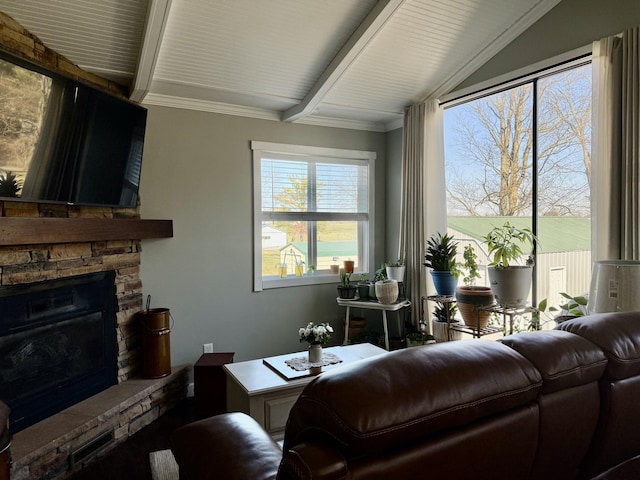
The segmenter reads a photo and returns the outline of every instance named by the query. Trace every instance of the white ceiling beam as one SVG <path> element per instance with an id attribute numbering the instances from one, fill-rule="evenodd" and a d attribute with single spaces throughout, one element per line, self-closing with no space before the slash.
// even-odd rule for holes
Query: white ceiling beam
<path id="1" fill-rule="evenodd" d="M 135 77 L 131 88 L 130 97 L 131 100 L 139 103 L 143 101 L 150 89 L 164 31 L 169 15 L 171 4 L 171 0 L 150 0 L 142 43 L 138 59 Z"/>
<path id="2" fill-rule="evenodd" d="M 402 4 L 406 0 L 380 0 L 354 32 L 303 99 L 301 103 L 284 111 L 282 115 L 282 121 L 292 122 L 310 114 L 315 110 L 337 81 L 364 50 L 368 44 Z"/>

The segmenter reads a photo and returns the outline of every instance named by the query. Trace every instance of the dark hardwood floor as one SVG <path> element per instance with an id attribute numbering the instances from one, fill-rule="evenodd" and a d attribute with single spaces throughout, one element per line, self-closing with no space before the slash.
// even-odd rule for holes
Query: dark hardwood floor
<path id="1" fill-rule="evenodd" d="M 71 480 L 125 480 L 129 479 L 152 480 L 149 459 L 149 452 L 168 449 L 170 436 L 176 428 L 197 419 L 194 413 L 193 404 L 193 397 L 184 400 L 176 407 L 132 436 L 123 443 L 114 448 L 104 456 L 93 461 L 87 466 L 70 477 Z"/>

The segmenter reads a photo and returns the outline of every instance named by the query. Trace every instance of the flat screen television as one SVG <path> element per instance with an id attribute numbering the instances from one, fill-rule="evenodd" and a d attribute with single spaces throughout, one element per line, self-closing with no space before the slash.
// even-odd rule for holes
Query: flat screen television
<path id="1" fill-rule="evenodd" d="M 0 200 L 122 207 L 135 207 L 137 203 L 147 112 L 143 107 L 60 75 L 52 73 L 0 51 Z"/>

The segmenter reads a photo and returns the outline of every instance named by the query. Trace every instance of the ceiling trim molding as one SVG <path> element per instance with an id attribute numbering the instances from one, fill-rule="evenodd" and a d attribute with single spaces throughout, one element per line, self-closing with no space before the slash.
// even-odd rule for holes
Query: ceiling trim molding
<path id="1" fill-rule="evenodd" d="M 380 0 L 354 32 L 320 76 L 304 98 L 301 103 L 284 111 L 282 115 L 282 121 L 296 121 L 312 113 L 322 101 L 334 85 L 360 55 L 375 36 L 406 0 Z"/>
<path id="2" fill-rule="evenodd" d="M 142 43 L 138 58 L 136 70 L 130 94 L 130 100 L 137 102 L 142 102 L 150 90 L 164 32 L 168 19 L 172 0 L 150 0 Z"/>
<path id="3" fill-rule="evenodd" d="M 280 116 L 280 112 L 273 110 L 263 109 L 209 101 L 151 93 L 144 97 L 143 105 L 151 105 L 229 115 L 274 121 L 281 121 Z M 386 131 L 385 126 L 380 123 L 336 118 L 313 116 L 309 116 L 295 122 L 299 124 L 378 132 Z"/>
<path id="4" fill-rule="evenodd" d="M 562 0 L 542 0 L 518 20 L 502 34 L 466 62 L 455 72 L 437 87 L 423 94 L 421 102 L 432 99 L 436 99 L 448 93 L 510 43 L 523 33 L 531 26 L 560 2 Z"/>

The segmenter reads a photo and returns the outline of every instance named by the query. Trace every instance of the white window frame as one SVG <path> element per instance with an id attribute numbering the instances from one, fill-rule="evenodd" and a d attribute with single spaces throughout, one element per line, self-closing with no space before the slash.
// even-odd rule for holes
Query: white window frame
<path id="1" fill-rule="evenodd" d="M 269 219 L 267 214 L 262 213 L 262 196 L 261 173 L 262 157 L 267 153 L 271 155 L 278 154 L 285 158 L 310 156 L 319 157 L 338 163 L 342 160 L 357 160 L 366 162 L 368 169 L 368 203 L 365 214 L 353 214 L 353 220 L 357 216 L 359 220 L 365 219 L 365 226 L 359 233 L 359 249 L 362 253 L 361 258 L 363 262 L 359 270 L 368 275 L 374 263 L 375 211 L 375 161 L 377 156 L 377 152 L 276 143 L 257 141 L 251 141 L 251 147 L 253 155 L 253 209 L 254 291 L 258 292 L 266 289 L 318 284 L 337 283 L 337 275 L 317 272 L 313 275 L 305 275 L 301 277 L 273 278 L 262 278 L 262 222 Z M 333 220 L 338 219 L 345 214 L 331 213 L 313 213 L 313 220 Z M 298 218 L 304 218 L 310 216 L 305 213 L 291 213 Z"/>

